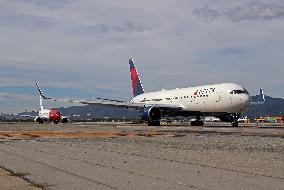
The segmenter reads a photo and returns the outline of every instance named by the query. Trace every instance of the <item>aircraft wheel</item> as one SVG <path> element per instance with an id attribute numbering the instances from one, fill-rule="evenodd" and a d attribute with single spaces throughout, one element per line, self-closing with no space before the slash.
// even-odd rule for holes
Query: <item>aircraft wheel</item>
<path id="1" fill-rule="evenodd" d="M 204 122 L 201 120 L 194 120 L 196 121 L 191 121 L 191 126 L 204 126 Z"/>
<path id="2" fill-rule="evenodd" d="M 62 121 L 62 123 L 67 123 L 68 121 L 68 119 L 67 118 L 63 118 Z"/>
<path id="3" fill-rule="evenodd" d="M 238 121 L 233 121 L 232 123 L 232 127 L 238 127 Z"/>

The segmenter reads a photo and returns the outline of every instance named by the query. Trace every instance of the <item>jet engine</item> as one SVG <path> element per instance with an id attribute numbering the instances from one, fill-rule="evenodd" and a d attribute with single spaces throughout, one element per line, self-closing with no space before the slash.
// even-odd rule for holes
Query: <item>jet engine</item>
<path id="1" fill-rule="evenodd" d="M 67 123 L 68 122 L 68 118 L 64 117 L 62 119 L 62 123 Z"/>
<path id="2" fill-rule="evenodd" d="M 141 114 L 142 119 L 148 121 L 156 121 L 160 120 L 160 119 L 162 115 L 161 109 L 158 107 L 145 107 L 142 113 Z"/>

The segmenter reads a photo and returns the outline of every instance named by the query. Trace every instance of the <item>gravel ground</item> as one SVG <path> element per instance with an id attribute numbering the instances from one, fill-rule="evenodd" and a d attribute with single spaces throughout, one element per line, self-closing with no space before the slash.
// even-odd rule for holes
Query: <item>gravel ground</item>
<path id="1" fill-rule="evenodd" d="M 40 185 L 45 189 L 155 189 L 280 189 L 284 189 L 284 138 L 274 137 L 223 135 L 211 133 L 185 133 L 184 128 L 175 128 L 174 131 L 181 131 L 177 137 L 162 136 L 156 137 L 132 137 L 76 139 L 65 139 L 41 138 L 16 140 L 6 139 L 0 139 L 0 165 L 16 173 L 25 173 L 28 180 Z M 39 130 L 114 130 L 135 131 L 156 130 L 138 126 L 130 127 L 107 125 L 70 125 L 53 128 L 56 125 L 42 126 Z M 0 130 L 20 130 L 38 130 L 38 125 L 16 125 L 11 124 L 9 128 L 7 125 L 0 125 Z M 165 131 L 170 129 L 161 127 L 156 129 Z"/>

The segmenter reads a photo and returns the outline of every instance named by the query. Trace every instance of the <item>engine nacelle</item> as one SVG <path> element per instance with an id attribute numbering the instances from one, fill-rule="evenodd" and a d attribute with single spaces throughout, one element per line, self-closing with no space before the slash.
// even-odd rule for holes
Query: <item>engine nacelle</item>
<path id="1" fill-rule="evenodd" d="M 38 117 L 35 117 L 34 121 L 40 123 L 38 124 L 43 124 L 44 120 L 44 119 L 37 116 Z"/>
<path id="2" fill-rule="evenodd" d="M 38 122 L 40 118 L 39 117 L 35 117 L 34 120 L 34 122 Z"/>
<path id="3" fill-rule="evenodd" d="M 68 118 L 64 117 L 62 119 L 62 123 L 67 123 L 69 121 Z"/>
<path id="4" fill-rule="evenodd" d="M 141 114 L 142 119 L 148 121 L 156 121 L 160 120 L 160 119 L 162 115 L 161 109 L 157 107 L 145 107 L 142 113 Z"/>

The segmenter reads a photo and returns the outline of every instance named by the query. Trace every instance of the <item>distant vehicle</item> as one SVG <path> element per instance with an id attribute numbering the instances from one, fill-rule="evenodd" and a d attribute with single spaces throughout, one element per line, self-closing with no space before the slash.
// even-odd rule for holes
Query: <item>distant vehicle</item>
<path id="1" fill-rule="evenodd" d="M 43 104 L 43 100 L 41 95 L 40 97 L 40 106 L 39 115 L 34 118 L 34 121 L 40 123 L 38 124 L 43 124 L 45 120 L 46 121 L 50 121 L 54 123 L 54 124 L 58 124 L 60 122 L 64 123 L 68 122 L 68 118 L 67 117 L 63 117 L 58 109 L 54 109 L 48 110 L 49 109 L 44 109 Z"/>
<path id="2" fill-rule="evenodd" d="M 278 122 L 277 119 L 270 117 L 266 117 L 266 122 L 271 123 L 277 123 Z"/>
<path id="3" fill-rule="evenodd" d="M 203 126 L 204 122 L 200 117 L 210 116 L 214 116 L 225 122 L 231 122 L 231 126 L 238 126 L 238 119 L 240 118 L 241 112 L 245 111 L 249 106 L 251 101 L 248 91 L 244 88 L 237 84 L 231 83 L 225 83 L 192 87 L 184 88 L 178 88 L 171 90 L 164 90 L 146 93 L 144 89 L 133 60 L 131 58 L 129 61 L 133 92 L 134 98 L 128 102 L 122 101 L 117 101 L 105 99 L 79 100 L 71 100 L 51 98 L 47 98 L 40 90 L 38 84 L 36 84 L 42 97 L 46 99 L 51 99 L 55 101 L 63 101 L 97 105 L 124 108 L 132 108 L 139 110 L 141 118 L 146 121 L 147 121 L 149 126 L 160 125 L 160 121 L 162 117 L 191 116 L 195 116 L 196 120 L 191 122 L 191 125 L 196 126 Z"/>
<path id="4" fill-rule="evenodd" d="M 275 123 L 279 123 L 284 122 L 284 117 L 280 116 L 265 116 L 267 117 L 262 117 L 254 119 L 257 121 L 255 122 L 260 122 Z"/>
<path id="5" fill-rule="evenodd" d="M 270 118 L 272 118 L 276 120 L 276 121 L 280 123 L 283 122 L 284 122 L 284 117 L 282 116 L 270 116 Z"/>

